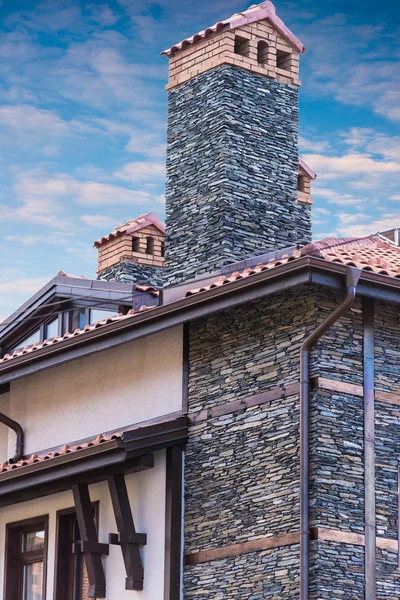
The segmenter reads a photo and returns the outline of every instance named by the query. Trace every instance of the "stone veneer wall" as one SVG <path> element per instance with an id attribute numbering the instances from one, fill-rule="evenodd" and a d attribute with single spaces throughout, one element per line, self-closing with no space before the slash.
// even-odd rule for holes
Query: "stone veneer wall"
<path id="1" fill-rule="evenodd" d="M 185 554 L 299 530 L 299 397 L 292 396 L 193 424 L 190 429 L 185 468 Z M 191 325 L 190 333 L 189 414 L 263 392 L 280 385 L 299 381 L 299 350 L 304 337 L 335 308 L 343 295 L 313 288 L 304 296 L 304 289 L 238 307 L 222 314 L 202 319 Z M 363 400 L 361 396 L 318 389 L 311 393 L 310 440 L 310 526 L 356 534 L 364 534 Z M 252 600 L 298 598 L 299 547 L 292 545 L 262 552 L 256 552 L 184 567 L 184 600 L 226 599 Z M 362 600 L 364 596 L 364 548 L 358 545 L 318 540 L 310 542 L 310 599 L 315 600 Z M 397 539 L 397 471 L 400 453 L 400 406 L 376 402 L 376 492 L 377 536 Z M 319 342 L 311 356 L 312 375 L 360 385 L 363 381 L 362 304 L 358 302 Z M 376 387 L 399 393 L 400 333 L 398 308 L 377 303 L 375 317 Z M 377 548 L 377 598 L 393 600 L 400 598 L 400 575 L 396 552 Z"/>
<path id="2" fill-rule="evenodd" d="M 164 282 L 164 269 L 160 268 L 143 265 L 132 262 L 122 262 L 98 273 L 97 279 L 107 281 L 114 281 L 124 283 L 135 283 L 139 285 L 152 285 L 156 287 L 162 287 Z"/>
<path id="3" fill-rule="evenodd" d="M 223 65 L 200 75 L 169 92 L 166 201 L 166 273 L 169 283 L 177 283 L 217 269 L 226 261 L 235 262 L 261 253 L 311 241 L 310 207 L 297 203 L 298 146 L 298 90 L 296 86 L 284 84 L 230 65 Z"/>
<path id="4" fill-rule="evenodd" d="M 299 396 L 295 395 L 191 425 L 185 461 L 185 554 L 299 530 Z M 314 299 L 302 297 L 300 290 L 235 308 L 222 314 L 199 320 L 190 327 L 189 414 L 266 391 L 280 385 L 299 381 L 299 355 L 301 340 L 312 325 Z M 245 600 L 298 598 L 299 545 L 292 545 L 189 566 L 184 569 L 184 600 L 222 599 Z"/>
<path id="5" fill-rule="evenodd" d="M 375 433 L 376 437 L 376 502 L 377 534 L 382 537 L 393 539 L 397 539 L 397 525 L 398 513 L 397 502 L 398 470 L 400 462 L 400 406 L 376 401 Z M 375 377 L 376 387 L 383 390 L 400 393 L 400 312 L 398 306 L 378 302 L 375 308 Z M 377 549 L 377 576 L 378 598 L 388 600 L 397 600 L 400 596 L 400 572 L 397 561 L 397 553 L 392 551 Z"/>

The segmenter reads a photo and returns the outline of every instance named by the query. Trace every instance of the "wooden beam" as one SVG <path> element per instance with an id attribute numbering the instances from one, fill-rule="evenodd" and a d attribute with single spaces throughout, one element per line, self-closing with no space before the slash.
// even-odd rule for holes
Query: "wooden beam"
<path id="1" fill-rule="evenodd" d="M 185 323 L 183 326 L 183 354 L 182 377 L 182 410 L 183 414 L 187 414 L 189 406 L 188 392 L 189 382 L 189 363 L 190 341 L 190 323 Z"/>
<path id="2" fill-rule="evenodd" d="M 272 536 L 219 548 L 212 548 L 183 556 L 185 566 L 193 565 L 255 552 L 298 544 L 300 540 L 300 534 L 298 531 L 285 534 Z M 310 534 L 311 540 L 323 541 L 365 547 L 365 535 L 357 533 L 316 527 L 310 529 Z M 376 540 L 376 547 L 398 553 L 398 544 L 397 540 L 388 538 L 378 537 Z"/>
<path id="3" fill-rule="evenodd" d="M 98 536 L 95 523 L 91 501 L 87 484 L 77 484 L 72 487 L 76 513 L 80 534 L 82 542 L 91 544 L 85 547 L 83 543 L 85 561 L 87 569 L 89 584 L 88 596 L 91 598 L 106 598 L 106 583 L 101 556 L 96 549 L 95 553 L 92 549 L 98 547 Z"/>
<path id="4" fill-rule="evenodd" d="M 180 600 L 181 573 L 182 561 L 182 525 L 183 481 L 183 452 L 181 447 L 177 446 L 168 449 L 166 459 L 166 519 L 165 542 L 165 564 L 164 587 L 164 600 Z"/>
<path id="5" fill-rule="evenodd" d="M 280 386 L 264 392 L 238 400 L 227 402 L 221 405 L 220 405 L 193 413 L 189 417 L 189 423 L 194 424 L 204 421 L 210 418 L 217 418 L 224 415 L 231 414 L 237 411 L 268 403 L 280 399 L 299 394 L 299 383 L 293 383 L 285 386 Z"/>
<path id="6" fill-rule="evenodd" d="M 357 533 L 316 527 L 311 529 L 311 539 L 314 540 L 327 541 L 365 547 L 365 535 Z M 398 552 L 398 541 L 390 538 L 376 537 L 376 544 L 377 548 L 384 549 L 393 552 Z"/>
<path id="7" fill-rule="evenodd" d="M 397 528 L 398 548 L 398 568 L 400 568 L 400 465 L 398 465 L 397 474 Z"/>
<path id="8" fill-rule="evenodd" d="M 140 552 L 139 543 L 145 544 L 148 540 L 144 534 L 137 534 L 135 527 L 128 495 L 125 478 L 123 475 L 114 475 L 108 478 L 108 482 L 117 528 L 119 533 L 118 538 L 118 545 L 120 545 L 127 575 L 125 585 L 125 590 L 135 590 L 139 591 L 143 590 L 144 572 L 143 564 Z M 110 534 L 110 543 L 116 543 L 115 535 Z"/>
<path id="9" fill-rule="evenodd" d="M 285 546 L 299 544 L 300 540 L 300 535 L 298 531 L 289 533 L 273 536 L 227 546 L 220 548 L 214 548 L 190 554 L 185 555 L 185 566 L 197 564 L 241 555 L 254 552 L 267 550 Z"/>
<path id="10" fill-rule="evenodd" d="M 345 394 L 363 397 L 364 393 L 364 389 L 362 385 L 351 384 L 346 382 L 319 377 L 316 377 L 311 380 L 313 390 L 320 389 Z M 400 406 L 400 394 L 392 392 L 389 392 L 375 388 L 375 400 L 381 402 L 398 406 Z"/>

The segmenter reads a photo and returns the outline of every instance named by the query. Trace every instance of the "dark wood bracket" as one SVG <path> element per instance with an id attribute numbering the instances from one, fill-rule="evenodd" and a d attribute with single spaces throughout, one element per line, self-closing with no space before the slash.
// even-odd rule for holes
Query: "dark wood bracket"
<path id="1" fill-rule="evenodd" d="M 108 544 L 100 544 L 98 540 L 98 536 L 94 519 L 93 510 L 87 484 L 77 484 L 72 486 L 72 490 L 75 504 L 76 513 L 81 539 L 77 544 L 77 550 L 83 552 L 85 560 L 89 582 L 89 587 L 88 596 L 91 598 L 106 598 L 106 584 L 104 571 L 101 556 L 103 554 L 108 554 Z"/>
<path id="2" fill-rule="evenodd" d="M 147 543 L 147 535 L 136 533 L 124 475 L 118 474 L 109 477 L 108 482 L 118 533 L 109 535 L 109 543 L 112 544 L 120 545 L 127 575 L 125 586 L 126 590 L 134 590 L 138 591 L 143 590 L 144 570 L 139 546 Z"/>
<path id="3" fill-rule="evenodd" d="M 89 542 L 80 540 L 73 544 L 73 554 L 87 553 L 105 555 L 109 555 L 109 544 L 105 544 L 94 542 Z"/>

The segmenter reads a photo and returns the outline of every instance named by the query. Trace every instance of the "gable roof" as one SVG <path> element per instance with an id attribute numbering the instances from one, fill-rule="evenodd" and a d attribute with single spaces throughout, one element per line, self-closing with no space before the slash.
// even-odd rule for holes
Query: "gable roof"
<path id="1" fill-rule="evenodd" d="M 74 331 L 63 336 L 16 351 L 11 355 L 6 355 L 0 361 L 0 369 L 16 359 L 21 358 L 25 355 L 31 356 L 37 353 L 38 357 L 50 346 L 62 349 L 64 344 L 74 339 L 85 341 L 88 334 L 92 334 L 99 330 L 104 332 L 115 325 L 123 322 L 128 325 L 141 321 L 139 317 L 145 313 L 150 313 L 155 316 L 165 312 L 169 305 L 171 311 L 179 311 L 180 300 L 187 300 L 202 293 L 224 287 L 228 291 L 231 283 L 232 289 L 235 283 L 262 275 L 272 271 L 279 271 L 279 267 L 283 267 L 290 263 L 294 267 L 304 259 L 319 259 L 322 268 L 330 263 L 353 267 L 378 276 L 381 284 L 386 285 L 389 280 L 400 283 L 400 247 L 376 234 L 362 238 L 329 238 L 308 244 L 301 249 L 291 249 L 286 253 L 280 250 L 278 258 L 274 252 L 274 257 L 266 261 L 259 262 L 240 271 L 236 271 L 228 275 L 212 276 L 203 281 L 203 285 L 196 286 L 196 280 L 192 281 L 194 287 L 182 286 L 176 286 L 181 295 L 166 305 L 151 306 L 143 305 L 137 310 L 130 310 L 127 315 L 118 315 Z M 145 290 L 156 295 L 160 292 L 150 287 Z"/>
<path id="2" fill-rule="evenodd" d="M 130 235 L 143 229 L 150 226 L 153 226 L 163 234 L 165 234 L 165 226 L 158 218 L 157 214 L 153 212 L 141 215 L 134 219 L 130 220 L 126 223 L 117 227 L 110 233 L 95 241 L 93 245 L 97 248 L 105 242 L 124 234 Z"/>
<path id="3" fill-rule="evenodd" d="M 305 172 L 312 180 L 315 180 L 317 176 L 317 175 L 305 162 L 300 156 L 299 159 L 299 168 Z"/>
<path id="4" fill-rule="evenodd" d="M 158 296 L 158 291 L 152 286 L 142 286 L 131 283 L 123 283 L 89 279 L 84 276 L 72 276 L 61 271 L 22 305 L 4 321 L 0 325 L 0 346 L 9 347 L 12 340 L 16 342 L 20 339 L 25 335 L 25 327 L 27 322 L 34 319 L 38 328 L 41 321 L 45 321 L 54 308 L 53 302 L 78 301 L 82 303 L 93 303 L 93 307 L 99 307 L 103 304 L 118 305 L 126 304 L 131 306 L 135 295 L 147 294 L 151 296 Z M 154 300 L 148 303 L 153 304 Z"/>
<path id="5" fill-rule="evenodd" d="M 161 52 L 161 55 L 165 55 L 169 58 L 179 51 L 189 46 L 197 43 L 210 35 L 226 30 L 233 30 L 237 28 L 264 20 L 268 20 L 281 35 L 300 53 L 304 53 L 306 49 L 302 42 L 290 31 L 276 13 L 276 9 L 273 3 L 268 0 L 257 5 L 253 5 L 243 12 L 234 14 L 224 21 L 220 21 L 209 27 Z"/>
<path id="6" fill-rule="evenodd" d="M 266 263 L 247 268 L 240 272 L 236 271 L 229 276 L 222 276 L 207 285 L 191 289 L 186 292 L 186 297 L 216 288 L 263 271 L 269 270 L 304 257 L 314 257 L 321 258 L 327 261 L 355 267 L 362 270 L 395 278 L 400 280 L 400 248 L 378 235 L 372 235 L 364 238 L 328 238 L 312 243 L 283 255 L 278 259 L 272 259 Z"/>

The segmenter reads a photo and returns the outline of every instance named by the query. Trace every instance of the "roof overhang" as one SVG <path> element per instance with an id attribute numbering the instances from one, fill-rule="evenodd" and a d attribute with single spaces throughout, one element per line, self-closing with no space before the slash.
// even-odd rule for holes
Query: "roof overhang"
<path id="1" fill-rule="evenodd" d="M 34 316 L 39 318 L 43 312 L 48 312 L 48 305 L 57 299 L 62 310 L 63 302 L 72 300 L 83 305 L 88 305 L 92 302 L 105 307 L 117 304 L 127 304 L 131 306 L 136 284 L 103 281 L 64 276 L 56 276 L 43 287 L 6 319 L 6 325 L 0 324 L 0 336 L 2 345 L 15 336 L 18 336 L 19 330 L 26 327 L 27 321 Z"/>
<path id="2" fill-rule="evenodd" d="M 164 294 L 164 304 L 151 310 L 140 313 L 129 319 L 114 322 L 106 326 L 66 340 L 59 344 L 51 345 L 0 364 L 0 385 L 8 383 L 25 376 L 132 341 L 163 330 L 189 322 L 198 318 L 223 311 L 235 306 L 304 285 L 317 285 L 341 291 L 345 290 L 345 278 L 348 267 L 340 263 L 329 262 L 321 258 L 304 257 L 216 288 L 187 297 L 177 300 Z M 359 295 L 400 304 L 400 280 L 395 278 L 363 270 L 357 288 Z"/>
<path id="3" fill-rule="evenodd" d="M 179 445 L 184 445 L 187 440 L 187 418 L 183 416 L 172 420 L 125 431 L 120 438 L 86 448 L 69 454 L 65 454 L 43 461 L 16 468 L 0 474 L 0 507 L 68 490 L 78 483 L 90 484 L 105 480 L 109 475 L 133 473 L 152 468 L 154 464 L 153 452 Z"/>

